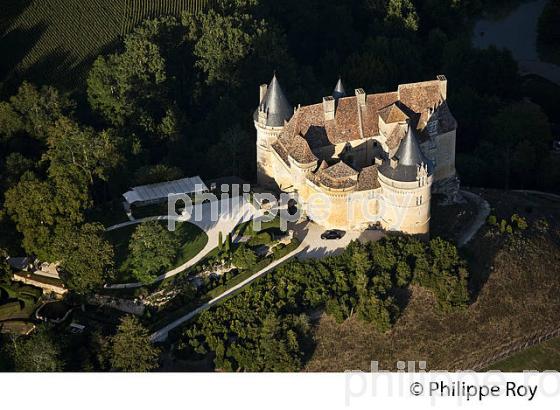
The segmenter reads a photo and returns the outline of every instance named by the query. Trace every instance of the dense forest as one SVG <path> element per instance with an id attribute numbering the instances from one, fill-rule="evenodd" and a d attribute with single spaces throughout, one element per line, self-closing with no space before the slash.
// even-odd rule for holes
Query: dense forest
<path id="1" fill-rule="evenodd" d="M 269 81 L 275 70 L 292 105 L 314 103 L 330 93 L 340 74 L 349 90 L 360 87 L 370 92 L 393 90 L 401 83 L 427 80 L 444 73 L 449 81 L 449 105 L 458 122 L 457 166 L 464 185 L 510 189 L 519 188 L 558 191 L 560 184 L 560 163 L 551 152 L 553 125 L 558 123 L 559 92 L 538 78 L 521 78 L 515 61 L 507 50 L 473 48 L 470 39 L 473 19 L 498 2 L 486 0 L 297 0 L 219 0 L 208 10 L 161 16 L 142 22 L 115 47 L 93 61 L 85 80 L 71 90 L 54 84 L 7 81 L 0 90 L 0 252 L 12 255 L 33 254 L 46 261 L 59 261 L 68 268 L 64 281 L 75 294 L 84 296 L 99 288 L 111 276 L 114 265 L 113 251 L 103 236 L 103 228 L 97 216 L 118 206 L 119 197 L 130 185 L 172 179 L 182 176 L 201 175 L 204 179 L 234 175 L 253 181 L 255 170 L 255 138 L 251 115 L 258 101 L 258 85 Z M 342 300 L 343 293 L 316 296 L 336 317 L 345 318 L 349 309 L 357 309 L 382 327 L 390 324 L 398 314 L 398 304 L 387 291 L 419 277 L 405 275 L 387 279 L 386 290 L 372 290 L 352 283 L 355 301 Z M 296 316 L 301 312 L 285 310 L 279 322 L 264 323 L 273 334 L 280 331 L 289 353 L 291 331 L 305 340 L 305 323 L 294 330 L 283 325 L 284 315 Z M 196 327 L 191 336 L 202 340 L 196 349 L 217 351 L 220 347 L 208 345 L 214 330 Z M 234 359 L 221 356 L 220 367 L 249 369 L 239 357 L 252 354 L 241 350 Z M 321 278 L 322 262 L 296 266 Z M 47 329 L 34 336 L 42 343 L 53 343 Z M 289 356 L 285 369 L 293 369 L 301 358 Z M 331 271 L 319 282 L 326 287 L 334 275 Z M 235 299 L 219 309 L 230 310 L 238 303 Z M 369 297 L 376 302 L 363 308 L 363 299 Z M 135 327 L 136 323 L 123 323 L 123 328 Z M 318 305 L 311 299 L 307 308 Z M 457 299 L 466 297 L 458 290 Z M 516 2 L 501 0 L 502 5 Z"/>

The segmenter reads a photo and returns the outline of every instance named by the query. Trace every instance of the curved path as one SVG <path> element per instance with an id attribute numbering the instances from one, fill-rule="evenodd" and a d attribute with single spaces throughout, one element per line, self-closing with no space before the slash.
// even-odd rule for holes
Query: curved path
<path id="1" fill-rule="evenodd" d="M 187 262 L 157 277 L 152 283 L 155 283 L 174 276 L 182 272 L 201 261 L 205 256 L 218 246 L 219 235 L 221 231 L 224 239 L 239 224 L 245 222 L 262 215 L 262 211 L 258 211 L 253 205 L 246 201 L 241 197 L 231 199 L 218 201 L 212 203 L 208 202 L 195 205 L 190 215 L 177 217 L 171 216 L 160 216 L 143 218 L 114 225 L 105 230 L 109 231 L 144 222 L 148 221 L 161 220 L 192 223 L 204 231 L 208 237 L 208 241 L 202 250 Z M 137 282 L 107 285 L 104 288 L 113 289 L 117 289 L 136 288 L 147 285 L 145 283 Z"/>
<path id="2" fill-rule="evenodd" d="M 161 342 L 166 340 L 170 331 L 183 324 L 202 312 L 210 308 L 249 284 L 261 276 L 271 271 L 279 265 L 296 256 L 301 259 L 314 258 L 318 258 L 341 253 L 352 240 L 379 240 L 383 235 L 380 231 L 348 232 L 342 239 L 334 241 L 327 241 L 320 239 L 320 235 L 325 229 L 314 223 L 310 222 L 303 222 L 294 225 L 295 236 L 301 241 L 300 246 L 293 251 L 257 272 L 250 277 L 222 293 L 215 298 L 193 310 L 153 333 L 149 338 L 154 342 Z"/>
<path id="3" fill-rule="evenodd" d="M 560 201 L 560 195 L 557 194 L 540 191 L 532 190 L 513 190 L 513 192 L 536 195 L 543 196 L 555 201 Z"/>
<path id="4" fill-rule="evenodd" d="M 215 298 L 209 301 L 153 333 L 150 337 L 151 342 L 161 342 L 166 340 L 170 331 L 176 328 L 200 313 L 210 308 L 214 305 L 233 294 L 258 278 L 276 267 L 282 263 L 302 252 L 307 246 L 303 241 L 298 248 L 281 258 L 273 262 L 264 268 L 238 284 L 230 288 Z"/>
<path id="5" fill-rule="evenodd" d="M 478 195 L 469 191 L 462 190 L 461 193 L 463 196 L 472 201 L 476 204 L 478 208 L 478 212 L 474 220 L 468 228 L 463 231 L 463 232 L 457 240 L 457 246 L 461 247 L 467 244 L 471 240 L 481 227 L 485 224 L 488 217 L 490 213 L 490 206 L 488 202 Z"/>

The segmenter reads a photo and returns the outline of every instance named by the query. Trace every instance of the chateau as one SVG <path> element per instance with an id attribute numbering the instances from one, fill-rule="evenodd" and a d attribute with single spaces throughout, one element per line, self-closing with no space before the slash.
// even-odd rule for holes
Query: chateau
<path id="1" fill-rule="evenodd" d="M 313 220 L 326 228 L 361 229 L 376 225 L 384 229 L 422 235 L 429 233 L 431 193 L 443 193 L 452 201 L 458 192 L 459 184 L 455 168 L 455 146 L 457 123 L 447 105 L 447 79 L 441 75 L 432 81 L 400 85 L 396 91 L 367 95 L 363 89 L 356 89 L 353 95 L 347 95 L 341 80 L 337 83 L 331 96 L 324 97 L 322 103 L 294 108 L 289 103 L 276 77 L 268 84 L 260 85 L 260 103 L 254 114 L 254 122 L 257 132 L 257 177 L 259 185 L 265 188 L 297 193 L 302 210 Z M 331 211 L 326 215 L 314 211 L 317 197 L 328 199 Z"/>

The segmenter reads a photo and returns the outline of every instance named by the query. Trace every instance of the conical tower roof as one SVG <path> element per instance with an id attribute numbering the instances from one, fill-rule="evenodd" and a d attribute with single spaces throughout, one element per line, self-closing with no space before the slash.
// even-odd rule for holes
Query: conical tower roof
<path id="1" fill-rule="evenodd" d="M 399 160 L 399 164 L 410 166 L 414 166 L 422 164 L 422 163 L 426 164 L 430 161 L 425 157 L 420 147 L 416 133 L 415 128 L 409 122 L 407 133 L 401 142 L 399 147 L 394 157 Z"/>
<path id="2" fill-rule="evenodd" d="M 340 77 L 339 77 L 338 81 L 335 86 L 332 96 L 336 99 L 344 97 L 346 97 L 346 92 L 344 86 Z"/>
<path id="3" fill-rule="evenodd" d="M 379 171 L 383 175 L 394 180 L 404 182 L 411 182 L 416 181 L 418 166 L 423 164 L 427 165 L 429 174 L 431 174 L 433 166 L 431 162 L 423 153 L 420 147 L 415 127 L 409 123 L 407 132 L 393 158 L 398 161 L 395 167 L 391 167 L 391 161 L 387 160 L 379 167 Z"/>
<path id="4" fill-rule="evenodd" d="M 258 111 L 268 113 L 266 124 L 267 126 L 276 127 L 280 127 L 284 126 L 284 122 L 290 119 L 293 113 L 293 109 L 291 105 L 288 101 L 277 79 L 276 75 L 275 73 L 268 87 L 266 93 L 255 114 L 256 118 L 258 118 Z"/>

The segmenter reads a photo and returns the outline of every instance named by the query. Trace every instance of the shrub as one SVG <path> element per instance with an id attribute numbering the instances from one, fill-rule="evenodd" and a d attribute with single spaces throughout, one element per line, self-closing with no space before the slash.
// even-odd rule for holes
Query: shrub
<path id="1" fill-rule="evenodd" d="M 487 223 L 492 226 L 496 226 L 497 224 L 497 219 L 495 215 L 490 215 L 487 219 Z"/>
<path id="2" fill-rule="evenodd" d="M 527 221 L 522 217 L 517 214 L 513 214 L 511 218 L 511 222 L 516 225 L 517 228 L 521 230 L 523 230 L 527 229 L 528 225 Z"/>
<path id="3" fill-rule="evenodd" d="M 176 257 L 178 244 L 175 238 L 159 223 L 155 221 L 151 221 L 140 224 L 135 230 L 131 237 L 129 245 L 130 253 L 130 260 L 133 270 L 134 276 L 141 282 L 148 283 L 152 281 L 156 275 L 164 269 L 171 267 Z"/>
<path id="4" fill-rule="evenodd" d="M 231 233 L 226 236 L 226 240 L 224 248 L 224 251 L 229 254 L 231 251 Z"/>
<path id="5" fill-rule="evenodd" d="M 262 245 L 266 245 L 272 242 L 272 237 L 269 233 L 264 231 L 259 233 L 254 236 L 248 241 L 248 245 L 252 247 L 260 246 Z"/>
<path id="6" fill-rule="evenodd" d="M 256 263 L 257 259 L 256 255 L 253 251 L 242 244 L 234 253 L 232 263 L 237 267 L 241 269 L 248 269 Z"/>
<path id="7" fill-rule="evenodd" d="M 21 306 L 19 301 L 15 301 L 13 302 L 9 302 L 1 306 L 0 307 L 0 321 L 12 319 L 14 315 L 15 315 L 19 314 L 22 310 Z"/>
<path id="8" fill-rule="evenodd" d="M 549 224 L 546 218 L 539 218 L 534 222 L 534 226 L 537 231 L 543 233 L 547 232 L 549 228 Z"/>

